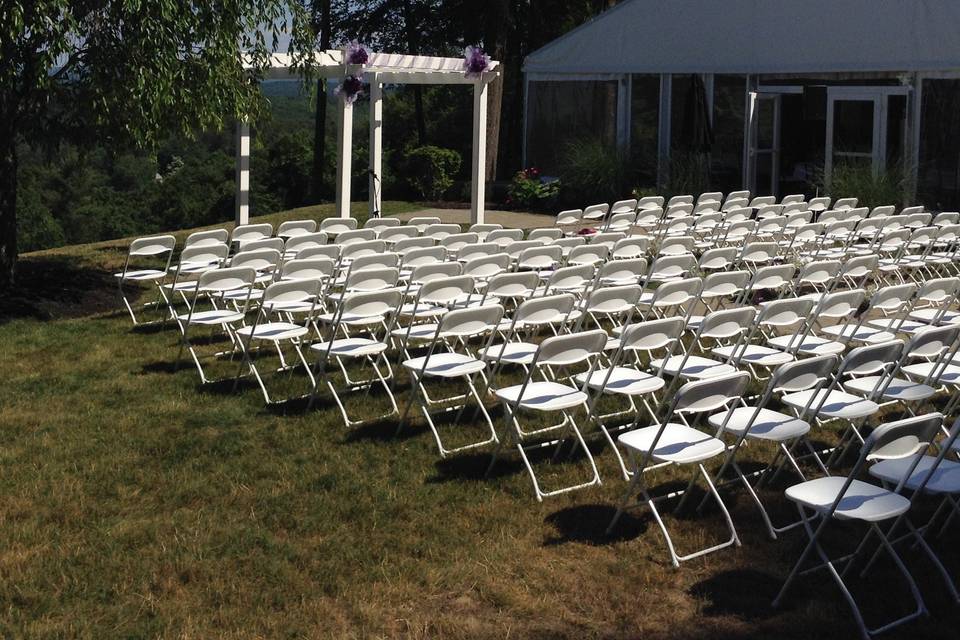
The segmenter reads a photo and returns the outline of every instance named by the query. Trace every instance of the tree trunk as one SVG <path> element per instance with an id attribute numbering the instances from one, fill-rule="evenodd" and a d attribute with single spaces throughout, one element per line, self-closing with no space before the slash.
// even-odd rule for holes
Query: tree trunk
<path id="1" fill-rule="evenodd" d="M 426 127 L 423 103 L 422 85 L 416 84 L 414 88 L 415 116 L 418 141 L 418 146 L 423 146 L 427 144 L 426 139 Z"/>
<path id="2" fill-rule="evenodd" d="M 489 85 L 488 92 L 488 115 L 486 131 L 487 138 L 485 172 L 486 181 L 496 180 L 500 137 L 502 105 L 506 67 L 505 55 L 507 50 L 506 46 L 509 12 L 509 4 L 507 0 L 497 0 L 491 3 L 490 15 L 491 20 L 488 29 L 490 35 L 489 52 L 492 58 L 501 62 L 500 71 L 500 76 Z"/>
<path id="3" fill-rule="evenodd" d="M 324 192 L 325 147 L 327 111 L 327 87 L 326 78 L 318 78 L 317 87 L 313 149 L 312 176 L 312 198 L 315 204 L 322 200 Z M 331 0 L 314 0 L 314 29 L 318 34 L 320 38 L 319 48 L 324 51 L 330 48 L 331 14 Z"/>
<path id="4" fill-rule="evenodd" d="M 17 257 L 17 232 L 16 215 L 17 193 L 17 174 L 18 162 L 16 146 L 16 137 L 12 131 L 7 130 L 0 132 L 0 290 L 11 287 L 14 282 Z"/>

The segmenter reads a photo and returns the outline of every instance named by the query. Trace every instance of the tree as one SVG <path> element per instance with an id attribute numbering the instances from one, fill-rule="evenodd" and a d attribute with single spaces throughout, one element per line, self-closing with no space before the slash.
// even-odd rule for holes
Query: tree
<path id="1" fill-rule="evenodd" d="M 312 161 L 311 189 L 313 202 L 318 202 L 322 199 L 324 187 L 325 149 L 327 109 L 327 78 L 319 77 L 316 81 L 316 99 Z M 332 32 L 331 0 L 312 0 L 312 8 L 311 25 L 314 37 L 319 40 L 318 46 L 319 50 L 324 51 L 330 49 Z"/>
<path id="2" fill-rule="evenodd" d="M 53 141 L 50 131 L 109 145 L 153 146 L 161 135 L 172 132 L 193 133 L 205 129 L 220 128 L 235 118 L 255 118 L 264 106 L 258 86 L 273 50 L 278 49 L 280 38 L 289 32 L 292 52 L 302 51 L 310 40 L 299 7 L 280 0 L 221 0 L 215 3 L 186 0 L 111 0 L 103 1 L 37 0 L 29 2 L 5 1 L 0 36 L 0 288 L 13 284 L 17 254 L 16 232 L 18 141 Z"/>

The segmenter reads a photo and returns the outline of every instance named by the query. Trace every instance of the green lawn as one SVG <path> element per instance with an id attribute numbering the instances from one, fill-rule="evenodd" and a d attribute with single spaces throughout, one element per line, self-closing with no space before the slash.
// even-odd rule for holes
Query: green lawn
<path id="1" fill-rule="evenodd" d="M 0 621 L 3 637 L 110 638 L 312 637 L 677 638 L 855 637 L 848 610 L 824 575 L 804 578 L 785 611 L 773 611 L 768 605 L 803 545 L 799 533 L 771 543 L 742 491 L 729 496 L 744 545 L 671 569 L 657 527 L 643 514 L 625 518 L 612 538 L 602 534 L 624 487 L 611 453 L 596 446 L 605 485 L 537 504 L 526 472 L 509 456 L 490 480 L 482 477 L 488 457 L 482 453 L 440 460 L 432 438 L 419 419 L 398 439 L 390 422 L 349 431 L 329 403 L 310 413 L 295 405 L 285 412 L 265 410 L 259 390 L 246 384 L 236 395 L 226 385 L 200 389 L 193 366 L 176 367 L 177 331 L 133 330 L 107 275 L 122 259 L 124 241 L 30 254 L 24 261 L 25 292 L 9 300 L 0 329 Z M 958 616 L 929 565 L 913 561 L 934 616 L 884 637 L 954 638 Z M 715 512 L 668 519 L 686 549 L 721 530 Z M 864 584 L 858 594 L 879 601 L 867 609 L 874 615 L 898 610 L 886 567 Z M 285 213 L 283 218 L 329 215 L 331 206 Z M 568 478 L 584 470 L 578 463 L 557 465 Z M 388 212 L 413 211 L 414 205 L 389 202 Z M 360 396 L 349 405 L 356 412 L 372 409 Z M 303 377 L 282 382 L 302 386 Z"/>

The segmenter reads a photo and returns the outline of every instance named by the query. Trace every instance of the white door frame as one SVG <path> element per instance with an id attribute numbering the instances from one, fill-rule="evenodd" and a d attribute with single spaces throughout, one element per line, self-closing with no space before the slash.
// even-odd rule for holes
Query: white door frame
<path id="1" fill-rule="evenodd" d="M 771 90 L 767 87 L 761 87 L 756 91 L 749 92 L 747 114 L 748 120 L 747 161 L 745 165 L 746 188 L 752 193 L 762 195 L 777 195 L 779 183 L 779 174 L 781 107 L 781 91 Z M 773 100 L 773 134 L 770 148 L 759 149 L 759 112 L 761 100 Z M 758 189 L 757 180 L 757 159 L 760 154 L 769 154 L 771 165 L 771 184 L 762 186 L 764 190 L 768 189 L 771 193 Z"/>

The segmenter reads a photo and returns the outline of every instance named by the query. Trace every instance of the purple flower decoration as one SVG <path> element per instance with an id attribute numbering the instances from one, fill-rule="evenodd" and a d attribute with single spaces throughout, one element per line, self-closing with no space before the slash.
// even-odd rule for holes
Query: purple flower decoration
<path id="1" fill-rule="evenodd" d="M 478 76 L 484 72 L 489 71 L 491 67 L 491 59 L 480 47 L 468 46 L 465 50 L 464 65 L 464 69 L 466 77 Z"/>
<path id="2" fill-rule="evenodd" d="M 346 64 L 353 65 L 365 65 L 369 59 L 369 54 L 365 47 L 356 40 L 352 40 L 345 48 L 345 56 Z"/>
<path id="3" fill-rule="evenodd" d="M 362 92 L 363 86 L 363 80 L 358 76 L 350 75 L 345 77 L 341 84 L 336 88 L 335 93 L 343 97 L 346 103 L 353 104 Z"/>

